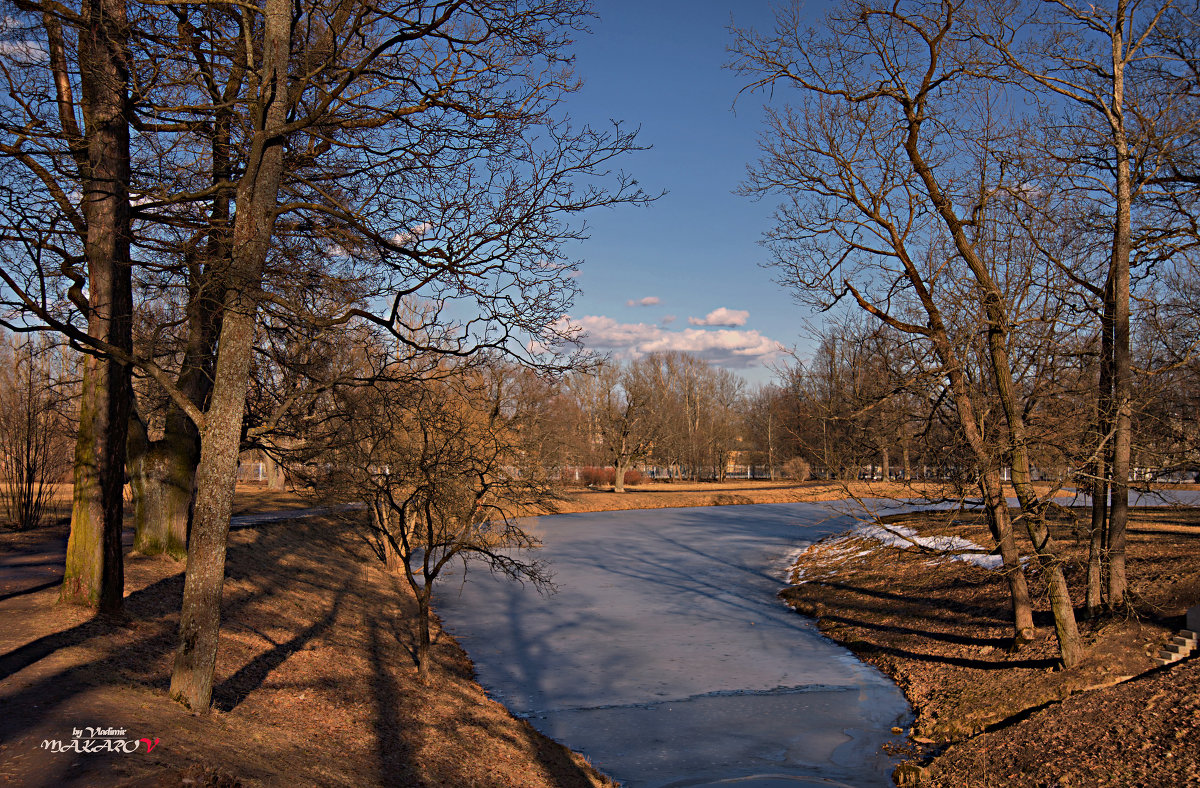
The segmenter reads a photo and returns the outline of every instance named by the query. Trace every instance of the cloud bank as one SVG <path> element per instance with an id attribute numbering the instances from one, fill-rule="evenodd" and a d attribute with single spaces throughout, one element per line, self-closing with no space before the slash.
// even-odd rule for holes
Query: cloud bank
<path id="1" fill-rule="evenodd" d="M 689 325 L 700 326 L 711 326 L 734 327 L 745 325 L 749 316 L 749 312 L 745 310 L 733 310 L 723 307 L 708 313 L 704 318 L 688 317 Z"/>
<path id="2" fill-rule="evenodd" d="M 587 348 L 604 352 L 610 352 L 619 359 L 635 359 L 654 352 L 678 351 L 691 353 L 711 363 L 728 368 L 744 368 L 758 366 L 770 361 L 783 350 L 781 344 L 753 330 L 705 330 L 694 328 L 672 331 L 656 324 L 640 323 L 621 323 L 607 316 L 588 315 L 577 319 L 569 318 L 570 324 L 584 330 L 583 343 Z"/>

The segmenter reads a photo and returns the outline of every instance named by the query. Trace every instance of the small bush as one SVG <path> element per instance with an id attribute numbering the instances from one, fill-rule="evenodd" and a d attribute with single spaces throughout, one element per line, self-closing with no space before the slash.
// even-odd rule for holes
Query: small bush
<path id="1" fill-rule="evenodd" d="M 789 479 L 800 482 L 808 480 L 811 473 L 811 468 L 808 462 L 802 457 L 793 457 L 783 464 L 782 469 L 784 476 Z"/>
<path id="2" fill-rule="evenodd" d="M 584 483 L 589 486 L 611 486 L 615 477 L 615 471 L 611 468 L 606 468 L 590 466 L 581 469 L 581 478 Z"/>

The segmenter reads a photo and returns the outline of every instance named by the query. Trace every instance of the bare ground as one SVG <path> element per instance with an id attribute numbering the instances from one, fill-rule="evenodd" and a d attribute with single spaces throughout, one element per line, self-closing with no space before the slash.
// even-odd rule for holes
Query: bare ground
<path id="1" fill-rule="evenodd" d="M 876 542 L 857 538 L 829 539 L 810 548 L 798 561 L 798 583 L 782 594 L 799 612 L 817 618 L 822 631 L 896 679 L 918 714 L 904 750 L 912 762 L 902 770 L 906 780 L 932 786 L 1159 786 L 1200 785 L 1200 662 L 1194 658 L 1158 669 L 1150 657 L 1182 626 L 1185 608 L 1200 602 L 1200 510 L 1138 509 L 1130 531 L 1129 560 L 1133 608 L 1119 616 L 1080 622 L 1089 653 L 1082 665 L 1061 671 L 1042 577 L 1034 571 L 1029 575 L 1037 600 L 1038 640 L 1014 654 L 1008 650 L 1010 604 L 1001 574 L 959 561 L 948 561 L 915 549 L 883 548 Z M 986 529 L 974 515 L 942 513 L 890 518 L 925 535 L 957 535 L 987 545 Z M 1073 589 L 1080 590 L 1085 554 L 1077 527 L 1067 514 L 1055 527 Z"/>
<path id="2" fill-rule="evenodd" d="M 417 681 L 412 659 L 414 606 L 405 586 L 386 573 L 343 525 L 319 517 L 232 532 L 224 596 L 224 619 L 212 714 L 192 715 L 166 698 L 182 585 L 182 566 L 168 559 L 130 555 L 127 560 L 127 619 L 117 625 L 96 620 L 84 609 L 56 604 L 56 587 L 10 595 L 0 601 L 0 784 L 25 786 L 196 785 L 598 786 L 608 782 L 581 758 L 513 717 L 474 682 L 472 664 L 451 637 L 438 633 L 431 679 L 425 687 Z M 43 741 L 71 741 L 73 731 L 87 726 L 124 729 L 128 740 L 160 740 L 153 750 L 125 754 L 54 753 L 42 748 Z"/>

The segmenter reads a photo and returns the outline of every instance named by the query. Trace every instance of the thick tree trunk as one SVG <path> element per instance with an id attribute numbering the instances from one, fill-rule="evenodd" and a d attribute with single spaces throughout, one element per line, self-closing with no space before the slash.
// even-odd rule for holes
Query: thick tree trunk
<path id="1" fill-rule="evenodd" d="M 286 124 L 288 101 L 287 67 L 290 54 L 291 0 L 267 0 L 264 15 L 261 81 L 256 87 L 260 107 L 250 113 L 258 122 L 245 170 L 238 184 L 231 269 L 227 283 L 213 388 L 201 435 L 201 448 L 180 623 L 180 644 L 176 652 L 170 696 L 193 710 L 209 709 L 219 638 L 220 609 L 227 541 L 248 383 L 261 279 L 273 232 L 283 165 L 284 139 L 276 132 Z"/>
<path id="2" fill-rule="evenodd" d="M 216 379 L 201 441 L 201 456 L 197 471 L 192 531 L 190 535 L 180 625 L 180 644 L 176 654 L 170 692 L 172 697 L 192 709 L 207 710 L 210 704 L 219 635 L 220 609 L 228 531 L 232 509 L 242 422 L 250 370 L 251 352 L 255 323 L 255 298 L 239 289 L 229 294 L 228 310 L 222 328 Z"/>
<path id="3" fill-rule="evenodd" d="M 622 493 L 625 491 L 624 484 L 624 476 L 627 469 L 627 465 L 624 458 L 617 458 L 614 463 L 615 472 L 614 477 L 614 492 Z"/>
<path id="4" fill-rule="evenodd" d="M 126 10 L 123 0 L 87 0 L 81 10 L 84 21 L 78 40 L 79 74 L 84 122 L 83 139 L 76 149 L 82 184 L 82 210 L 87 226 L 84 250 L 88 268 L 87 311 L 89 335 L 128 353 L 132 347 L 132 298 L 130 252 L 128 71 L 126 45 L 128 33 Z M 98 606 L 106 614 L 119 615 L 123 604 L 123 560 L 121 539 L 126 442 L 131 396 L 129 369 L 116 361 L 89 355 L 85 360 L 75 461 L 72 515 L 61 596 L 62 601 Z M 69 85 L 59 79 L 60 107 L 69 104 Z M 64 65 L 59 51 L 50 54 L 56 73 Z M 64 118 L 64 134 L 74 130 L 74 119 Z"/>
<path id="5" fill-rule="evenodd" d="M 145 555 L 165 554 L 178 560 L 186 555 L 189 519 L 192 504 L 196 461 L 194 442 L 186 436 L 166 436 L 162 440 L 149 443 L 140 456 L 130 458 L 129 471 L 133 495 L 135 535 L 134 549 Z"/>
<path id="6" fill-rule="evenodd" d="M 98 607 L 107 615 L 118 615 L 122 609 L 124 584 L 121 533 L 123 517 L 123 496 L 125 437 L 117 421 L 125 422 L 129 396 L 127 371 L 116 363 L 89 356 L 85 361 L 74 465 L 72 514 L 61 594 L 61 601 Z M 92 303 L 99 296 L 93 290 Z"/>
<path id="7" fill-rule="evenodd" d="M 264 455 L 265 459 L 266 471 L 267 478 L 266 481 L 268 489 L 273 490 L 285 490 L 287 477 L 281 466 L 270 455 Z"/>

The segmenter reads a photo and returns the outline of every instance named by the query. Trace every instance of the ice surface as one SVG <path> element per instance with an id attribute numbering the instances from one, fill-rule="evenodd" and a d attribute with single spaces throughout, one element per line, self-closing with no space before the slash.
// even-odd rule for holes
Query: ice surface
<path id="1" fill-rule="evenodd" d="M 855 521 L 814 504 L 768 505 L 577 514 L 540 519 L 531 526 L 544 540 L 540 558 L 550 560 L 560 592 L 548 597 L 479 570 L 444 582 L 437 598 L 438 612 L 475 661 L 482 685 L 542 731 L 589 756 L 598 767 L 631 787 L 728 785 L 743 788 L 816 785 L 889 785 L 892 763 L 880 750 L 893 725 L 906 726 L 912 718 L 900 691 L 884 677 L 820 635 L 810 623 L 776 601 L 788 553 L 825 536 L 852 528 Z"/>

